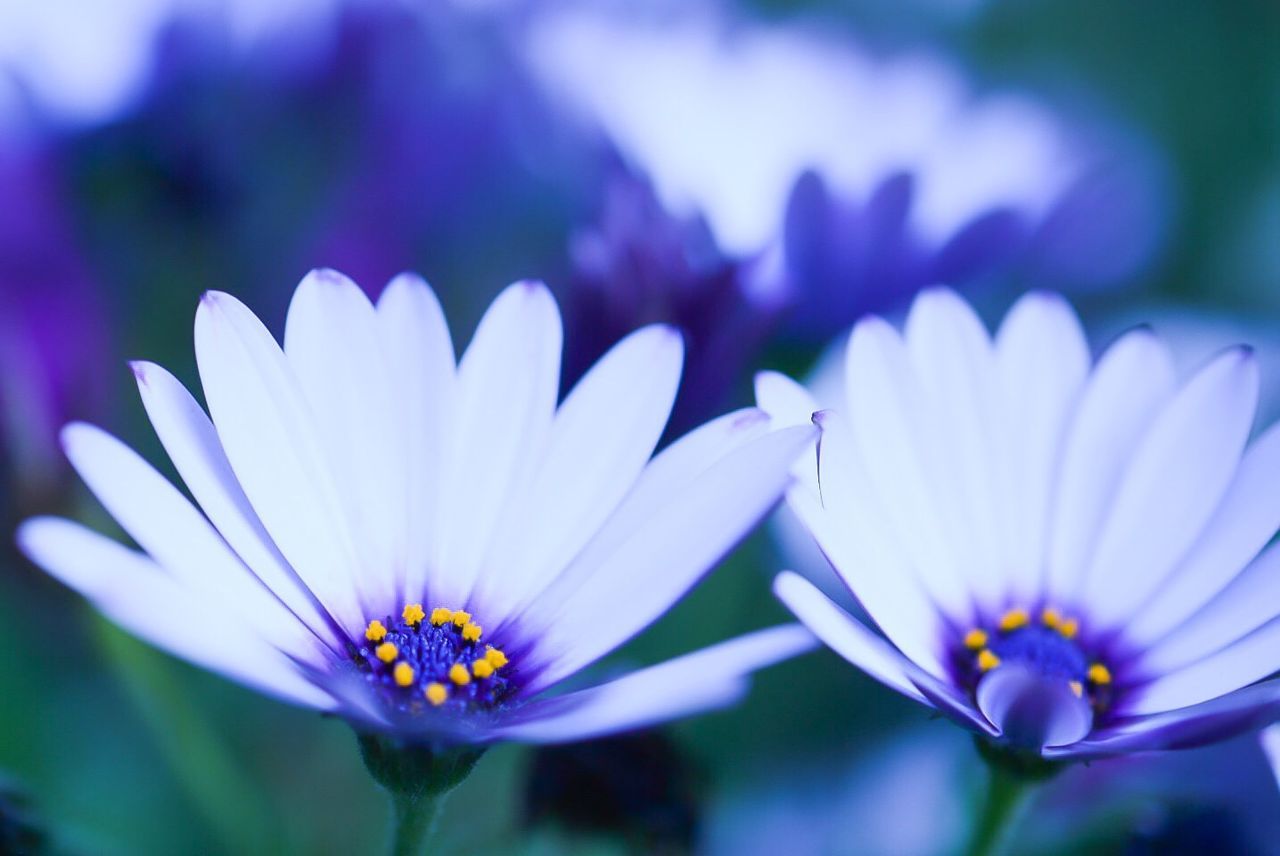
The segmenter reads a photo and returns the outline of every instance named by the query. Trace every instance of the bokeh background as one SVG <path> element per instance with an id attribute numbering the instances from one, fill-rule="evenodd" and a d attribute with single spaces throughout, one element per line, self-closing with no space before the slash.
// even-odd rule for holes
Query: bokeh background
<path id="1" fill-rule="evenodd" d="M 690 356 L 670 435 L 751 399 L 751 374 L 768 366 L 802 377 L 861 313 L 899 314 L 919 287 L 943 281 L 962 289 L 992 322 L 1028 287 L 1067 291 L 1100 348 L 1125 326 L 1151 321 L 1189 368 L 1223 345 L 1249 341 L 1262 356 L 1269 420 L 1280 409 L 1280 6 L 1266 0 L 1113 3 L 1090 0 L 741 0 L 735 3 L 653 2 L 119 0 L 0 3 L 0 522 L 7 533 L 27 514 L 56 510 L 112 527 L 64 466 L 55 433 L 68 418 L 90 418 L 168 466 L 137 401 L 126 359 L 149 358 L 197 387 L 190 328 L 199 294 L 213 287 L 238 294 L 279 333 L 291 289 L 310 267 L 338 267 L 375 295 L 395 272 L 415 269 L 434 283 L 461 343 L 490 299 L 510 280 L 542 277 L 554 287 L 566 321 L 566 385 L 623 333 L 656 319 L 684 328 Z M 121 634 L 15 554 L 6 535 L 0 561 L 0 848 L 68 853 L 351 853 L 384 847 L 388 814 L 344 724 L 279 705 L 171 659 Z M 965 738 L 823 651 L 762 673 L 742 707 L 659 731 L 549 750 L 497 747 L 453 797 L 440 830 L 440 848 L 470 853 L 950 853 L 962 841 L 983 771 Z M 1049 787 L 1017 844 L 1023 853 L 1280 853 L 1280 792 L 1254 740 L 1247 737 L 1218 748 L 1074 769 Z M 786 618 L 767 590 L 772 573 L 788 565 L 822 578 L 823 569 L 783 519 L 757 533 L 687 600 L 613 659 L 643 664 Z"/>

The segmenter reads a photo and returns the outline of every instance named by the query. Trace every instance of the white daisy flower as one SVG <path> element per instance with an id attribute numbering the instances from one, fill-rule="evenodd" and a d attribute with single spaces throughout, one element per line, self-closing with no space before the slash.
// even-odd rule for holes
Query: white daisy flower
<path id="1" fill-rule="evenodd" d="M 540 283 L 513 284 L 494 301 L 459 362 L 436 296 L 420 278 L 400 276 L 373 305 L 351 281 L 329 270 L 305 277 L 290 306 L 283 350 L 249 309 L 228 294 L 208 293 L 196 313 L 196 357 L 210 417 L 174 377 L 154 363 L 133 364 L 148 417 L 195 503 L 119 440 L 88 424 L 68 425 L 63 436 L 67 455 L 88 486 L 142 551 L 134 550 L 66 519 L 34 519 L 20 528 L 19 543 L 32 560 L 81 593 L 121 626 L 168 651 L 282 700 L 347 717 L 358 729 L 442 745 L 577 739 L 641 726 L 730 703 L 742 695 L 749 671 L 812 647 L 812 636 L 799 625 L 767 629 L 588 689 L 556 694 L 556 688 L 637 634 L 687 592 L 778 501 L 795 460 L 812 440 L 811 427 L 769 432 L 768 418 L 755 409 L 731 413 L 690 433 L 650 460 L 677 391 L 683 353 L 680 335 L 663 325 L 644 328 L 619 343 L 558 403 L 562 327 L 554 300 Z"/>
<path id="2" fill-rule="evenodd" d="M 1280 430 L 1273 428 L 1251 440 L 1260 387 L 1255 358 L 1246 347 L 1224 350 L 1187 380 L 1179 380 L 1168 347 L 1142 327 L 1122 335 L 1094 362 L 1074 312 L 1058 296 L 1035 292 L 1018 301 L 992 339 L 973 311 L 951 291 L 934 288 L 918 297 L 901 332 L 874 316 L 855 326 L 846 350 L 844 400 L 819 402 L 782 375 L 767 373 L 757 379 L 757 400 L 779 423 L 817 421 L 824 433 L 788 500 L 875 626 L 853 619 L 797 574 L 781 574 L 776 593 L 826 644 L 880 681 L 1019 755 L 1060 761 L 1197 745 L 1257 727 L 1280 716 L 1280 681 L 1262 681 L 1280 668 L 1280 548 L 1266 546 L 1280 526 Z"/>

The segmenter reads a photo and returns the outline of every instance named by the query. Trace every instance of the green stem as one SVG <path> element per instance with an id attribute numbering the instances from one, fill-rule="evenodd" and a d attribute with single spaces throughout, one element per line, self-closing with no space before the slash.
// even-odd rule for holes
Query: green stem
<path id="1" fill-rule="evenodd" d="M 965 851 L 968 856 L 999 856 L 1007 852 L 1015 831 L 1037 791 L 1038 781 L 1018 774 L 998 765 L 988 765 L 990 779 L 979 817 Z"/>
<path id="2" fill-rule="evenodd" d="M 423 793 L 415 795 L 393 793 L 391 797 L 394 811 L 394 832 L 391 851 L 394 856 L 420 856 L 427 852 L 427 844 L 434 830 L 444 795 L 439 796 Z"/>

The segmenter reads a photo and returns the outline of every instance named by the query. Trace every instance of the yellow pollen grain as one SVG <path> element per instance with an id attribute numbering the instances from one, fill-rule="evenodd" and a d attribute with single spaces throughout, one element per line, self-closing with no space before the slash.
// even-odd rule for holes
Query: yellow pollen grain
<path id="1" fill-rule="evenodd" d="M 471 619 L 471 614 L 462 610 L 457 610 L 452 613 L 451 619 L 454 625 L 459 628 L 463 628 Z"/>
<path id="2" fill-rule="evenodd" d="M 980 629 L 971 629 L 965 636 L 963 640 L 965 647 L 971 650 L 979 650 L 985 647 L 989 638 L 988 633 Z"/>
<path id="3" fill-rule="evenodd" d="M 1019 608 L 1015 608 L 1005 613 L 999 620 L 998 627 L 1001 632 L 1009 632 L 1020 628 L 1028 624 L 1030 619 L 1025 609 Z"/>
<path id="4" fill-rule="evenodd" d="M 460 686 L 465 686 L 471 682 L 471 677 L 470 673 L 464 665 L 459 663 L 453 665 L 450 669 L 448 676 L 452 682 Z"/>
<path id="5" fill-rule="evenodd" d="M 1110 684 L 1112 680 L 1112 676 L 1108 668 L 1104 665 L 1100 663 L 1095 663 L 1088 668 L 1087 675 L 1088 680 L 1093 683 L 1099 685 L 1106 685 Z"/>
<path id="6" fill-rule="evenodd" d="M 1081 698 L 1083 694 L 1083 684 L 1079 681 L 1070 681 L 1069 686 L 1073 693 L 1077 698 Z"/>
<path id="7" fill-rule="evenodd" d="M 444 625 L 452 620 L 453 610 L 442 607 L 438 607 L 432 610 L 430 618 L 431 624 L 438 627 Z"/>
<path id="8" fill-rule="evenodd" d="M 1044 626 L 1055 629 L 1061 625 L 1062 621 L 1062 616 L 1060 612 L 1052 607 L 1047 607 L 1042 612 L 1041 617 L 1041 621 Z"/>
<path id="9" fill-rule="evenodd" d="M 508 662 L 507 656 L 499 649 L 492 647 L 488 647 L 485 654 L 485 659 L 495 670 L 504 667 Z"/>
<path id="10" fill-rule="evenodd" d="M 978 654 L 977 663 L 978 667 L 981 672 L 987 672 L 999 666 L 1001 661 L 993 652 L 988 649 L 984 649 Z"/>
<path id="11" fill-rule="evenodd" d="M 425 613 L 421 604 L 407 604 L 404 608 L 402 615 L 404 621 L 410 625 L 418 625 L 425 617 Z"/>
<path id="12" fill-rule="evenodd" d="M 442 684 L 438 682 L 431 682 L 425 687 L 424 694 L 428 701 L 434 706 L 440 706 L 448 699 L 448 689 Z"/>
<path id="13" fill-rule="evenodd" d="M 482 626 L 468 622 L 462 627 L 462 636 L 465 641 L 476 642 L 480 639 L 482 632 Z"/>
<path id="14" fill-rule="evenodd" d="M 390 642 L 386 642 L 375 648 L 375 654 L 379 659 L 385 663 L 391 663 L 398 656 L 398 650 L 397 646 Z"/>
<path id="15" fill-rule="evenodd" d="M 400 662 L 395 666 L 393 674 L 394 679 L 397 685 L 401 687 L 408 687 L 413 683 L 414 677 L 414 670 L 407 662 Z"/>
<path id="16" fill-rule="evenodd" d="M 1078 631 L 1078 622 L 1075 618 L 1062 621 L 1057 628 L 1058 632 L 1066 639 L 1073 639 L 1076 635 Z"/>
<path id="17" fill-rule="evenodd" d="M 368 625 L 365 632 L 366 640 L 376 643 L 382 641 L 387 634 L 387 630 L 383 624 L 378 620 L 373 620 Z"/>
<path id="18" fill-rule="evenodd" d="M 494 672 L 494 667 L 485 659 L 480 659 L 472 662 L 472 672 L 476 678 L 483 679 L 491 677 Z"/>

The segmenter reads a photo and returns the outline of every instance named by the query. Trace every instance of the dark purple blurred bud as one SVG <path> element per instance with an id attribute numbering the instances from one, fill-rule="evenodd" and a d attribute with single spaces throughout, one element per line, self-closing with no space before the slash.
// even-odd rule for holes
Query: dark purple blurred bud
<path id="1" fill-rule="evenodd" d="M 601 740 L 539 748 L 535 753 L 525 786 L 525 822 L 527 826 L 553 825 L 572 832 L 614 836 L 628 843 L 628 852 L 663 853 L 691 853 L 699 831 L 698 777 L 676 744 L 660 732 L 648 731 Z"/>
<path id="2" fill-rule="evenodd" d="M 668 323 L 680 329 L 685 337 L 686 355 L 683 380 L 667 435 L 682 433 L 720 410 L 734 384 L 746 377 L 748 367 L 773 329 L 785 296 L 776 265 L 768 256 L 749 260 L 731 259 L 721 252 L 702 217 L 674 217 L 661 206 L 647 180 L 619 168 L 607 184 L 596 221 L 572 234 L 570 245 L 572 272 L 560 295 L 566 326 L 564 385 L 570 386 L 611 346 L 631 331 L 650 323 Z"/>
<path id="3" fill-rule="evenodd" d="M 0 278 L 0 465 L 5 473 L 3 493 L 27 511 L 46 508 L 57 499 L 64 485 L 65 469 L 58 441 L 58 430 L 68 420 L 100 411 L 104 403 L 104 373 L 108 368 L 109 326 L 97 287 L 82 258 L 56 165 L 45 153 L 29 151 L 0 152 Z"/>

